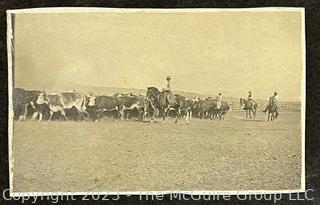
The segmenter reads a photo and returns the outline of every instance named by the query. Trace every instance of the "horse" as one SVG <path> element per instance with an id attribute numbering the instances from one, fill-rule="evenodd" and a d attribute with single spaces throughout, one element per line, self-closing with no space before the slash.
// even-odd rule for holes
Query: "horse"
<path id="1" fill-rule="evenodd" d="M 170 110 L 174 112 L 175 116 L 175 122 L 176 124 L 181 115 L 181 112 L 185 109 L 185 97 L 182 96 L 177 94 L 175 95 L 167 91 L 168 92 L 163 92 L 159 91 L 156 87 L 148 87 L 146 93 L 145 115 L 149 115 L 151 119 L 150 123 L 152 123 L 154 118 L 155 112 L 157 109 L 159 111 L 159 115 L 162 116 L 162 120 L 163 124 L 167 115 L 168 110 Z M 189 123 L 189 114 L 187 114 L 185 118 L 186 119 L 186 123 Z"/>
<path id="2" fill-rule="evenodd" d="M 191 109 L 192 114 L 196 117 L 202 119 L 203 115 L 202 117 L 202 114 L 203 100 L 198 99 L 194 99 L 193 102 Z"/>
<path id="3" fill-rule="evenodd" d="M 269 99 L 269 103 L 267 109 L 266 109 L 268 113 L 268 117 L 267 121 L 273 121 L 278 118 L 277 105 L 276 101 L 275 101 L 274 97 L 270 97 Z"/>
<path id="4" fill-rule="evenodd" d="M 209 116 L 211 120 L 214 119 L 224 120 L 227 112 L 230 108 L 227 102 L 223 101 L 221 101 L 221 104 L 219 108 L 218 107 L 218 100 L 210 97 L 205 100 L 206 101 L 210 104 L 208 112 Z"/>
<path id="5" fill-rule="evenodd" d="M 243 106 L 244 105 L 243 109 L 246 111 L 246 119 L 248 119 L 250 117 L 251 120 L 252 118 L 251 112 L 253 114 L 253 118 L 257 117 L 256 116 L 257 107 L 257 103 L 251 100 L 243 99 L 245 98 L 240 98 L 240 106 Z"/>
<path id="6" fill-rule="evenodd" d="M 217 109 L 217 105 L 214 101 L 213 99 L 214 98 L 208 97 L 204 99 L 201 104 L 201 119 L 213 119 L 214 115 L 214 111 Z"/>
<path id="7" fill-rule="evenodd" d="M 220 109 L 218 109 L 215 113 L 216 118 L 224 120 L 226 115 L 227 111 L 229 111 L 230 108 L 227 102 L 223 101 L 222 100 Z"/>

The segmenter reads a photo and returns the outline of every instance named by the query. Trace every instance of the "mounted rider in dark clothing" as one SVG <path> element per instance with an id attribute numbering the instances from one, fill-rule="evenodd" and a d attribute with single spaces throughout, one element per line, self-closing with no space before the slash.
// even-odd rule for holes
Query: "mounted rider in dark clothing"
<path id="1" fill-rule="evenodd" d="M 248 103 L 250 106 L 254 104 L 253 95 L 251 91 L 248 92 L 248 98 L 247 96 Z"/>
<path id="2" fill-rule="evenodd" d="M 267 112 L 271 107 L 273 102 L 275 105 L 277 105 L 279 99 L 279 97 L 277 93 L 278 92 L 274 92 L 274 95 L 269 98 L 269 102 L 267 106 L 263 112 Z M 276 107 L 276 116 L 277 116 L 279 115 L 278 108 L 277 106 Z"/>
<path id="3" fill-rule="evenodd" d="M 252 91 L 249 91 L 248 95 L 248 99 L 247 97 L 248 101 L 253 101 L 253 96 L 251 92 Z"/>

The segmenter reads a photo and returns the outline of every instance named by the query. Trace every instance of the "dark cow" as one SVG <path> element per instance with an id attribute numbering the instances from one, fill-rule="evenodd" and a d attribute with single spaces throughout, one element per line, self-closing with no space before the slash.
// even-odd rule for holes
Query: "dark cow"
<path id="1" fill-rule="evenodd" d="M 69 120 L 77 121 L 87 119 L 85 118 L 89 116 L 85 116 L 85 114 L 80 114 L 75 106 L 74 106 L 70 108 L 65 108 L 64 111 L 66 118 L 60 113 L 62 112 L 54 112 L 50 120 L 53 121 L 65 121 L 67 117 L 68 121 Z M 49 113 L 50 113 L 50 107 L 49 109 Z M 50 118 L 50 114 L 49 114 L 49 118 L 48 119 Z M 44 105 L 46 104 L 41 104 Z"/>
<path id="2" fill-rule="evenodd" d="M 219 119 L 223 119 L 224 121 L 227 111 L 229 111 L 230 108 L 227 102 L 223 101 L 221 103 L 220 109 L 215 110 L 214 112 L 214 116 Z"/>
<path id="3" fill-rule="evenodd" d="M 121 103 L 120 104 L 120 109 L 119 109 L 121 116 L 122 119 L 129 119 L 130 113 L 133 114 L 135 111 L 138 115 L 138 119 L 141 121 L 143 120 L 145 103 L 145 97 L 143 96 L 127 95 L 129 96 L 123 96 L 119 97 Z"/>
<path id="4" fill-rule="evenodd" d="M 223 101 L 222 100 L 220 108 L 218 108 L 217 103 L 217 99 L 211 98 L 213 97 L 209 97 L 205 99 L 204 99 L 201 106 L 202 109 L 201 110 L 202 118 L 206 118 L 215 119 L 213 118 L 220 119 L 224 119 L 227 112 L 230 108 L 227 102 Z"/>
<path id="5" fill-rule="evenodd" d="M 31 101 L 30 104 L 32 111 L 33 111 L 32 120 L 34 120 L 38 119 L 39 121 L 46 120 L 50 119 L 50 110 L 49 105 L 45 103 L 41 104 L 37 104 L 36 102 Z M 29 108 L 30 107 L 26 108 L 29 109 Z"/>
<path id="6" fill-rule="evenodd" d="M 75 92 L 67 92 L 55 94 L 47 94 L 43 92 L 44 93 L 40 93 L 38 98 L 36 102 L 39 105 L 47 104 L 49 106 L 50 110 L 50 116 L 49 120 L 51 120 L 53 116 L 54 113 L 60 113 L 65 120 L 68 120 L 65 110 L 66 109 L 76 108 L 77 113 L 79 117 L 79 118 L 83 115 L 89 116 L 86 110 L 86 100 L 85 96 Z"/>
<path id="7" fill-rule="evenodd" d="M 215 110 L 217 110 L 217 106 L 216 102 L 213 98 L 209 97 L 207 98 L 205 98 L 202 103 L 201 112 L 202 115 L 201 118 L 206 118 L 204 119 L 208 118 L 212 119 L 214 114 Z"/>
<path id="8" fill-rule="evenodd" d="M 93 120 L 97 120 L 102 119 L 104 114 L 107 113 L 112 113 L 116 114 L 116 117 L 119 117 L 120 113 L 119 111 L 122 104 L 121 99 L 115 96 L 89 96 L 89 102 L 87 106 L 88 108 L 89 115 Z"/>
<path id="9" fill-rule="evenodd" d="M 20 88 L 13 88 L 13 101 L 14 119 L 17 120 L 23 120 L 32 116 L 34 112 L 34 110 L 32 110 L 31 102 L 35 102 L 41 92 L 36 90 L 32 90 L 30 91 Z"/>
<path id="10" fill-rule="evenodd" d="M 178 94 L 175 94 L 176 98 L 178 98 L 178 102 L 180 102 L 179 111 L 178 109 L 179 114 L 181 117 L 186 119 L 186 123 L 189 123 L 189 119 L 193 118 L 192 117 L 192 111 L 193 103 L 194 103 L 192 99 L 190 99 Z"/>
<path id="11" fill-rule="evenodd" d="M 191 110 L 192 108 L 192 112 L 193 116 L 197 117 L 201 119 L 202 119 L 203 115 L 203 102 L 204 104 L 203 100 L 202 100 L 198 98 L 193 100 L 194 101 Z"/>

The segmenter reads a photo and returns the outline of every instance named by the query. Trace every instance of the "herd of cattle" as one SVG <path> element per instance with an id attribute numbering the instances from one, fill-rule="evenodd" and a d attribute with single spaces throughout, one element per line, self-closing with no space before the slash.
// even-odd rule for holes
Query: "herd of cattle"
<path id="1" fill-rule="evenodd" d="M 187 123 L 193 117 L 209 119 L 223 119 L 229 109 L 229 105 L 223 101 L 219 107 L 216 99 L 210 97 L 203 99 L 193 98 L 189 98 L 169 92 L 160 91 L 154 87 L 148 87 L 145 95 L 121 94 L 117 93 L 111 96 L 90 94 L 86 95 L 75 92 L 47 93 L 43 91 L 29 90 L 18 88 L 13 88 L 13 101 L 14 119 L 20 121 L 28 119 L 39 120 L 90 120 L 94 121 L 106 118 L 133 119 L 137 119 L 142 121 L 148 117 L 152 123 L 155 117 L 162 117 L 163 121 L 168 117 L 176 117 L 176 123 L 179 118 L 185 118 Z"/>

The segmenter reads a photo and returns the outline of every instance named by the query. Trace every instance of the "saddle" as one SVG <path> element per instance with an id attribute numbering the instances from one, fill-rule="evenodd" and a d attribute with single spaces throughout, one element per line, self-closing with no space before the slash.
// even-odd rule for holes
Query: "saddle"
<path id="1" fill-rule="evenodd" d="M 275 105 L 276 107 L 277 105 L 277 101 L 273 96 L 269 98 L 269 104 L 268 102 L 269 106 Z"/>
<path id="2" fill-rule="evenodd" d="M 171 104 L 175 104 L 176 100 L 176 96 L 175 95 L 170 92 L 172 91 L 166 90 L 162 92 L 164 93 L 166 97 L 167 103 L 173 105 Z"/>
<path id="3" fill-rule="evenodd" d="M 252 100 L 248 100 L 245 104 L 244 108 L 242 109 L 246 110 L 251 109 L 255 103 L 255 101 L 251 99 Z"/>

